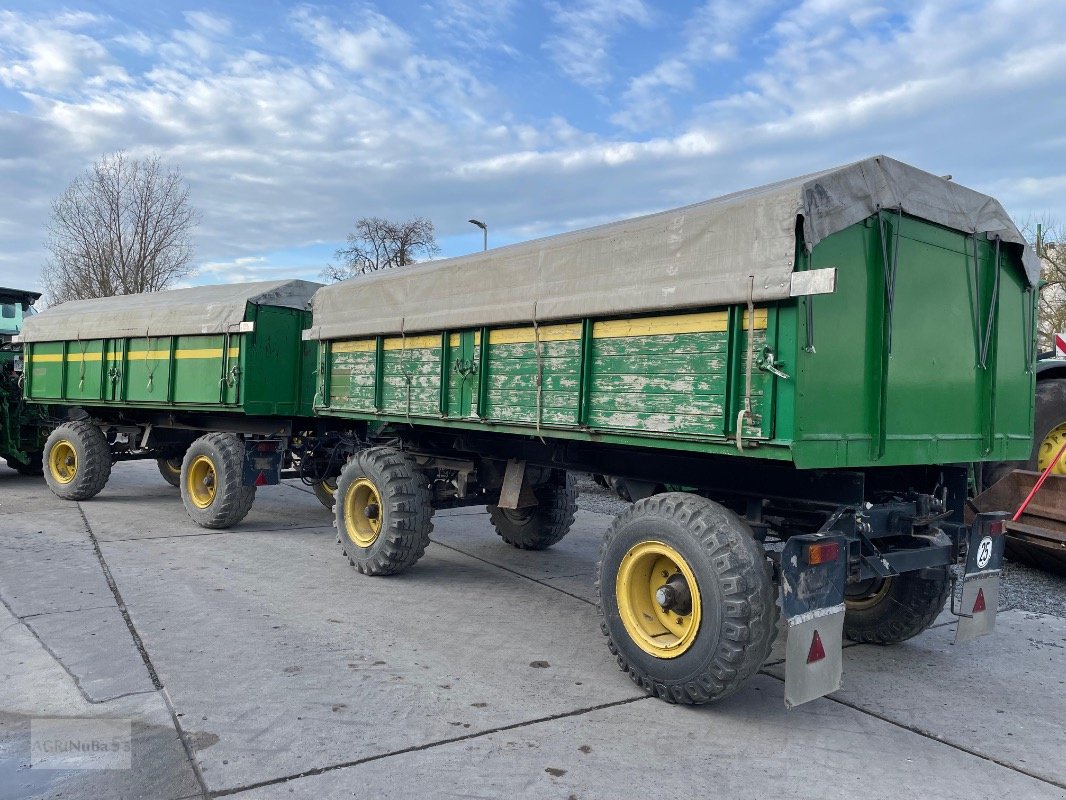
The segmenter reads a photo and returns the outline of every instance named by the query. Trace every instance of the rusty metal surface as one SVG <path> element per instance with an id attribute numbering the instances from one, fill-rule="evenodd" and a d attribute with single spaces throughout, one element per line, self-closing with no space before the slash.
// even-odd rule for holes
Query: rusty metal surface
<path id="1" fill-rule="evenodd" d="M 1007 521 L 1006 556 L 1013 560 L 1061 573 L 1066 573 L 1066 476 L 1051 474 L 1017 522 Z M 1013 512 L 1019 507 L 1039 477 L 1039 472 L 1015 470 L 973 499 L 967 514 L 968 518 L 976 511 L 1007 510 Z"/>

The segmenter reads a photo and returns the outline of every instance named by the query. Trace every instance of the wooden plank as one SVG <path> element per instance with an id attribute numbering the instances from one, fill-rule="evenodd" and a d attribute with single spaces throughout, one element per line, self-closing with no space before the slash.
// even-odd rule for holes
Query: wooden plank
<path id="1" fill-rule="evenodd" d="M 503 406 L 527 407 L 536 408 L 537 392 L 533 390 L 489 390 L 487 397 L 492 407 Z M 569 392 L 563 392 L 543 391 L 541 401 L 543 406 L 553 408 L 575 410 L 577 406 L 578 395 L 577 391 Z"/>
<path id="2" fill-rule="evenodd" d="M 592 409 L 589 415 L 589 425 L 598 428 L 634 431 L 650 431 L 677 434 L 689 434 L 722 435 L 724 418 L 705 415 L 663 414 L 652 414 L 633 412 L 602 412 Z"/>
<path id="3" fill-rule="evenodd" d="M 624 355 L 631 354 L 686 353 L 725 354 L 727 349 L 726 333 L 695 333 L 694 334 L 662 335 L 643 337 L 617 338 L 604 338 L 595 340 L 595 351 L 597 355 Z"/>
<path id="4" fill-rule="evenodd" d="M 631 354 L 615 356 L 594 355 L 592 363 L 594 375 L 619 374 L 643 375 L 658 374 L 693 375 L 724 374 L 726 363 L 725 358 L 715 355 L 658 353 L 660 354 Z"/>
<path id="5" fill-rule="evenodd" d="M 499 408 L 490 406 L 491 412 L 489 419 L 493 420 L 511 422 L 523 422 L 536 425 L 536 413 L 535 409 L 508 407 Z M 571 425 L 576 424 L 576 411 L 564 411 L 556 409 L 543 409 L 541 421 L 546 425 Z"/>

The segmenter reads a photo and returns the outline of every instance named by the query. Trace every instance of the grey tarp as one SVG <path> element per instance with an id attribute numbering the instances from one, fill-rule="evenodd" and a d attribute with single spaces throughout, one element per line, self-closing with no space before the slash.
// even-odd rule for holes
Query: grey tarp
<path id="1" fill-rule="evenodd" d="M 797 220 L 802 221 L 804 242 L 809 249 L 828 236 L 866 218 L 881 208 L 895 209 L 963 232 L 997 234 L 1005 241 L 1024 246 L 1024 239 L 999 203 L 992 198 L 887 157 L 879 157 L 664 212 L 461 257 L 388 270 L 324 287 L 314 297 L 312 338 L 321 339 L 565 319 L 710 306 L 748 301 L 749 291 L 756 302 L 788 298 L 795 254 Z M 1025 265 L 1030 283 L 1037 283 L 1039 271 L 1034 254 L 1026 248 Z"/>
<path id="2" fill-rule="evenodd" d="M 286 280 L 204 286 L 156 292 L 65 302 L 26 319 L 20 336 L 23 342 L 222 333 L 233 330 L 244 319 L 248 303 L 301 309 L 307 308 L 312 296 L 321 284 L 299 280 Z"/>

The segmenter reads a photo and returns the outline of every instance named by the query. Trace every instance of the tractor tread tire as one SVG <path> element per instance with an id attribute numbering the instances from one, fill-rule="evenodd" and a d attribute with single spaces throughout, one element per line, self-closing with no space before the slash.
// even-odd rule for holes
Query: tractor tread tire
<path id="1" fill-rule="evenodd" d="M 243 486 L 244 441 L 231 433 L 214 432 L 205 435 L 194 441 L 184 455 L 182 466 L 181 492 L 183 503 L 190 517 L 200 526 L 209 529 L 226 529 L 238 523 L 250 512 L 256 493 L 256 486 Z M 207 455 L 215 465 L 216 491 L 214 501 L 206 508 L 199 508 L 192 501 L 186 488 L 186 476 L 193 461 L 201 455 Z"/>
<path id="2" fill-rule="evenodd" d="M 338 479 L 334 512 L 339 541 L 350 564 L 365 576 L 398 575 L 412 566 L 424 555 L 432 528 L 432 497 L 426 478 L 415 460 L 408 454 L 391 447 L 379 446 L 360 451 L 347 465 Z M 381 529 L 373 543 L 367 548 L 359 547 L 346 533 L 344 500 L 348 487 L 360 477 L 366 477 L 374 483 L 380 494 L 383 518 Z"/>
<path id="3" fill-rule="evenodd" d="M 543 550 L 559 542 L 568 534 L 574 522 L 577 509 L 578 488 L 575 477 L 567 473 L 562 486 L 550 483 L 535 487 L 534 491 L 539 504 L 529 510 L 529 515 L 523 519 L 516 519 L 504 509 L 491 505 L 487 507 L 491 521 L 497 533 L 506 543 L 523 550 Z"/>
<path id="4" fill-rule="evenodd" d="M 1054 429 L 1066 422 L 1066 377 L 1039 381 L 1036 386 L 1034 421 L 1034 446 L 1027 469 L 1038 471 L 1041 446 L 1045 439 Z"/>
<path id="5" fill-rule="evenodd" d="M 846 608 L 843 634 L 850 640 L 861 643 L 884 645 L 898 644 L 916 636 L 930 627 L 943 609 L 952 588 L 948 570 L 945 566 L 939 569 L 905 573 L 891 578 L 892 584 L 883 599 L 870 608 L 861 610 Z"/>
<path id="6" fill-rule="evenodd" d="M 324 481 L 316 481 L 311 487 L 315 496 L 324 507 L 329 511 L 333 511 L 336 500 L 336 482 L 337 478 L 333 476 L 334 486 L 332 493 L 326 486 Z"/>
<path id="7" fill-rule="evenodd" d="M 723 698 L 733 693 L 766 662 L 777 634 L 779 611 L 771 566 L 760 543 L 756 541 L 749 528 L 734 512 L 700 496 L 678 492 L 657 494 L 638 501 L 629 509 L 616 517 L 604 538 L 597 567 L 596 587 L 600 597 L 601 629 L 621 669 L 643 690 L 669 703 L 699 705 Z M 652 520 L 664 520 L 686 530 L 707 556 L 721 591 L 723 624 L 712 656 L 700 665 L 699 674 L 680 681 L 657 679 L 640 667 L 630 653 L 640 654 L 621 626 L 618 640 L 612 633 L 605 610 L 604 587 L 614 592 L 615 574 L 605 578 L 603 568 L 615 538 L 630 524 L 645 525 Z"/>
<path id="8" fill-rule="evenodd" d="M 64 484 L 55 480 L 47 466 L 44 470 L 45 480 L 52 492 L 61 498 L 74 501 L 88 500 L 100 492 L 106 484 L 111 474 L 112 464 L 111 452 L 105 435 L 98 426 L 87 420 L 76 420 L 61 424 L 48 436 L 44 451 L 44 464 L 48 464 L 51 450 L 58 441 L 65 440 L 74 446 L 78 461 L 77 473 L 71 481 Z"/>
<path id="9" fill-rule="evenodd" d="M 159 471 L 165 481 L 172 486 L 179 489 L 181 485 L 181 463 L 183 459 L 174 459 L 160 458 L 155 460 Z M 169 463 L 174 460 L 178 461 L 178 467 L 177 474 L 170 468 Z"/>

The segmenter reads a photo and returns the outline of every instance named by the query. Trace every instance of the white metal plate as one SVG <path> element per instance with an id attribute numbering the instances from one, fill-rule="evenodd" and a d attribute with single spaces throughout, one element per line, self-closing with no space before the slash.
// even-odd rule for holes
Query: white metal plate
<path id="1" fill-rule="evenodd" d="M 836 289 L 837 270 L 835 267 L 825 268 L 791 273 L 790 297 L 795 297 L 833 293 Z"/>
<path id="2" fill-rule="evenodd" d="M 842 633 L 845 614 L 843 604 L 830 613 L 817 616 L 806 614 L 788 619 L 785 670 L 785 705 L 790 709 L 840 689 L 842 677 Z M 816 631 L 819 635 L 826 655 L 822 660 L 807 663 Z"/>
<path id="3" fill-rule="evenodd" d="M 987 573 L 980 573 L 964 578 L 962 595 L 958 611 L 963 615 L 959 618 L 955 641 L 956 645 L 993 632 L 997 616 L 1000 579 L 999 570 Z M 978 594 L 983 591 L 986 610 L 976 613 L 972 613 Z"/>

